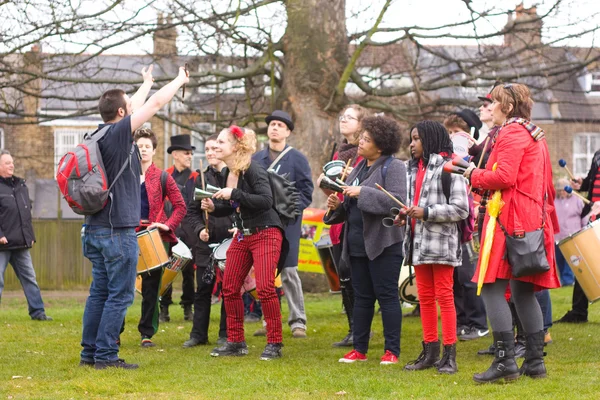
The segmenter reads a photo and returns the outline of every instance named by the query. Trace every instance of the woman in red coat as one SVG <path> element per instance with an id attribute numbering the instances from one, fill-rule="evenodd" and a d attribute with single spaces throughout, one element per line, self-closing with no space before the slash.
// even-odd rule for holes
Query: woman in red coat
<path id="1" fill-rule="evenodd" d="M 166 180 L 165 185 L 166 193 L 163 193 L 163 186 L 161 182 L 162 171 L 153 162 L 157 141 L 155 134 L 149 129 L 140 128 L 135 132 L 134 138 L 141 154 L 142 175 L 141 180 L 141 205 L 140 226 L 138 230 L 157 228 L 160 232 L 162 241 L 169 253 L 171 248 L 178 242 L 175 231 L 186 214 L 186 204 L 176 183 L 170 174 L 164 172 Z M 142 274 L 142 304 L 141 317 L 138 325 L 138 329 L 141 335 L 141 347 L 147 347 L 155 346 L 151 339 L 158 329 L 158 300 L 162 274 L 162 269 L 147 272 Z M 164 211 L 165 197 L 173 204 L 173 211 L 169 219 Z"/>
<path id="2" fill-rule="evenodd" d="M 520 84 L 497 85 L 492 92 L 492 115 L 494 124 L 501 127 L 493 141 L 491 154 L 485 169 L 476 169 L 473 165 L 464 174 L 469 179 L 474 190 L 501 190 L 504 204 L 499 215 L 482 292 L 496 345 L 495 358 L 490 368 L 484 373 L 474 375 L 474 380 L 481 383 L 515 379 L 522 375 L 538 378 L 547 376 L 543 356 L 544 335 L 542 313 L 534 294 L 536 290 L 556 288 L 560 286 L 555 270 L 554 239 L 554 229 L 558 227 L 553 201 L 555 196 L 552 180 L 552 172 L 547 145 L 543 137 L 543 131 L 529 121 L 533 104 L 528 87 Z M 544 241 L 548 263 L 551 267 L 548 272 L 519 278 L 514 277 L 506 256 L 506 240 L 500 225 L 504 226 L 508 233 L 529 232 L 544 227 Z M 509 283 L 518 315 L 523 324 L 526 335 L 527 349 L 522 367 L 518 369 L 514 355 L 514 342 L 511 313 L 504 294 Z M 485 216 L 482 243 L 484 243 L 489 214 Z M 479 276 L 479 265 L 474 280 Z M 497 170 L 491 170 L 496 163 Z"/>

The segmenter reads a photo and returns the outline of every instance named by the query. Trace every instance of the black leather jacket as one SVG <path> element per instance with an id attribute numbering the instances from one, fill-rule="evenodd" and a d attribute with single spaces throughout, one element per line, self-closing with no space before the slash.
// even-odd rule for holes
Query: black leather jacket
<path id="1" fill-rule="evenodd" d="M 0 251 L 30 248 L 35 239 L 32 223 L 31 204 L 28 191 L 25 180 L 14 176 L 11 178 L 4 178 L 0 177 L 0 237 L 7 237 L 8 244 L 0 244 Z"/>
<path id="2" fill-rule="evenodd" d="M 594 155 L 590 169 L 587 176 L 583 181 L 580 190 L 588 192 L 588 199 L 591 200 L 592 196 L 592 190 L 594 186 L 599 167 L 600 167 L 600 149 Z M 582 211 L 582 217 L 588 214 L 591 210 L 591 202 L 590 204 L 586 204 Z"/>

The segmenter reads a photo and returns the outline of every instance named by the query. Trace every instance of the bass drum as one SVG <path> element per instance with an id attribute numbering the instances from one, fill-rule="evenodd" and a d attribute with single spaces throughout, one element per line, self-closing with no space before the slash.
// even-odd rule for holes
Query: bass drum
<path id="1" fill-rule="evenodd" d="M 415 274 L 413 269 L 403 265 L 401 269 L 399 280 L 399 289 L 398 287 L 400 301 L 402 302 L 416 305 L 419 304 Z"/>

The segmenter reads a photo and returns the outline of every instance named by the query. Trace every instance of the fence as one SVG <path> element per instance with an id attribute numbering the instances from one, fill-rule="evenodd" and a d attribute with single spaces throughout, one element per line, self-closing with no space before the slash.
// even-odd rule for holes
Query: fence
<path id="1" fill-rule="evenodd" d="M 83 220 L 45 219 L 34 219 L 33 226 L 37 241 L 31 250 L 31 254 L 38 284 L 43 289 L 52 289 L 57 290 L 81 288 L 88 287 L 91 280 L 91 263 L 83 256 L 80 235 Z M 5 275 L 5 290 L 19 289 L 20 285 L 13 271 L 9 266 Z"/>

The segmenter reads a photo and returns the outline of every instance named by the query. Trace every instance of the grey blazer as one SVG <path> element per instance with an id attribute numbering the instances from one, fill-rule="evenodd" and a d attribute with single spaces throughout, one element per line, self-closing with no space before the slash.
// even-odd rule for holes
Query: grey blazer
<path id="1" fill-rule="evenodd" d="M 382 156 L 373 164 L 364 180 L 360 183 L 361 189 L 357 204 L 362 213 L 365 248 L 368 258 L 372 260 L 381 255 L 385 248 L 394 245 L 401 246 L 404 238 L 404 228 L 397 227 L 385 228 L 381 222 L 383 217 L 390 215 L 390 208 L 399 206 L 383 192 L 376 188 L 375 183 L 379 184 L 406 204 L 407 188 L 407 173 L 405 165 L 401 160 L 393 159 L 389 164 L 386 175 L 385 184 L 383 182 L 382 167 L 389 156 Z M 349 205 L 349 198 L 346 197 L 342 206 L 323 219 L 326 224 L 340 223 L 346 221 L 346 211 Z M 342 256 L 342 261 L 349 263 L 347 232 L 348 227 L 345 223 Z M 366 164 L 366 160 L 362 160 L 356 167 L 349 176 L 346 182 L 352 183 Z"/>

